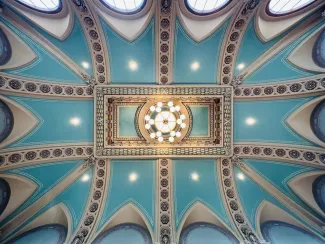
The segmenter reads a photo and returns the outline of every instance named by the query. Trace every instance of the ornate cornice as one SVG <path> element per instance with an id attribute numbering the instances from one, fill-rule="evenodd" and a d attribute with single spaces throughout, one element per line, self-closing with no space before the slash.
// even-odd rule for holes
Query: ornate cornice
<path id="1" fill-rule="evenodd" d="M 235 17 L 230 25 L 231 27 L 230 31 L 227 32 L 227 36 L 225 36 L 225 41 L 223 45 L 223 49 L 224 51 L 221 56 L 222 60 L 220 66 L 220 77 L 218 77 L 221 83 L 222 84 L 227 85 L 231 84 L 234 78 L 234 71 L 235 67 L 236 59 L 240 45 L 246 29 L 251 19 L 254 15 L 261 0 L 249 0 L 244 2 L 239 10 L 235 15 Z"/>
<path id="2" fill-rule="evenodd" d="M 286 144 L 271 144 L 251 143 L 234 143 L 234 155 L 235 155 L 241 158 L 250 158 L 270 160 L 290 162 L 298 164 L 325 169 L 325 149 L 314 147 L 305 147 Z"/>
<path id="3" fill-rule="evenodd" d="M 110 161 L 106 159 L 97 159 L 92 156 L 89 160 L 96 166 L 93 173 L 93 178 L 91 190 L 89 194 L 88 202 L 84 213 L 79 225 L 76 229 L 75 233 L 73 234 L 69 243 L 75 243 L 79 244 L 86 243 L 94 233 L 96 230 L 100 215 L 100 211 L 104 205 L 104 196 L 107 191 L 107 182 L 109 181 L 110 169 Z"/>
<path id="4" fill-rule="evenodd" d="M 176 0 L 156 0 L 157 7 L 156 12 L 156 28 L 157 56 L 156 54 L 157 62 L 156 71 L 158 84 L 168 84 L 172 83 L 173 57 L 174 35 L 174 31 L 176 12 Z"/>
<path id="5" fill-rule="evenodd" d="M 234 94 L 234 98 L 239 100 L 240 99 L 267 99 L 274 98 L 306 96 L 310 96 L 325 93 L 325 75 L 319 75 L 302 79 L 284 82 L 270 83 L 255 85 L 240 85 L 235 86 Z"/>
<path id="6" fill-rule="evenodd" d="M 43 147 L 20 148 L 16 148 L 7 150 L 2 150 L 0 157 L 0 169 L 3 170 L 21 167 L 34 164 L 38 164 L 48 162 L 52 162 L 66 160 L 70 160 L 85 159 L 93 154 L 93 145 L 67 145 L 63 144 L 61 145 L 47 145 Z"/>
<path id="7" fill-rule="evenodd" d="M 323 239 L 324 239 L 323 234 L 324 236 L 325 231 L 323 227 L 324 223 L 298 204 L 296 203 L 278 189 L 256 172 L 243 162 L 235 165 L 239 168 L 248 176 L 272 196 L 280 202 L 291 211 L 297 215 L 300 219 L 300 221 L 303 220 L 310 226 L 314 229 L 310 229 L 313 233 Z"/>
<path id="8" fill-rule="evenodd" d="M 27 79 L 19 77 L 11 76 L 0 72 L 0 88 L 4 93 L 9 94 L 19 95 L 33 97 L 50 97 L 57 98 L 61 97 L 75 99 L 93 99 L 93 87 L 90 85 L 80 85 L 70 84 L 54 83 L 50 82 Z"/>
<path id="9" fill-rule="evenodd" d="M 94 80 L 90 79 L 92 80 L 88 83 L 108 84 L 110 82 L 108 58 L 108 53 L 106 45 L 106 41 L 103 32 L 99 23 L 98 18 L 93 12 L 92 5 L 84 0 L 71 0 L 76 9 L 77 15 L 80 20 L 86 36 L 89 45 L 90 53 L 92 57 L 94 73 Z"/>
<path id="10" fill-rule="evenodd" d="M 48 204 L 57 196 L 76 180 L 92 166 L 92 161 L 87 160 L 75 170 L 68 176 L 66 177 L 40 198 L 34 203 L 19 214 L 14 218 L 4 225 L 2 227 L 0 230 L 2 239 L 4 242 L 8 241 L 7 236 L 14 231 L 27 221 L 41 209 Z"/>
<path id="11" fill-rule="evenodd" d="M 232 223 L 236 228 L 237 232 L 241 238 L 244 243 L 252 243 L 261 244 L 266 242 L 259 238 L 255 231 L 252 227 L 244 211 L 237 192 L 236 185 L 234 178 L 233 165 L 238 164 L 238 158 L 235 156 L 231 158 L 222 158 L 217 163 L 219 175 L 221 179 L 221 187 L 222 185 L 221 193 L 223 197 L 225 204 L 226 209 Z"/>
<path id="12" fill-rule="evenodd" d="M 156 236 L 158 243 L 165 244 L 170 244 L 175 242 L 174 214 L 173 207 L 174 207 L 172 187 L 172 159 L 158 159 L 157 162 L 157 194 L 157 219 Z"/>

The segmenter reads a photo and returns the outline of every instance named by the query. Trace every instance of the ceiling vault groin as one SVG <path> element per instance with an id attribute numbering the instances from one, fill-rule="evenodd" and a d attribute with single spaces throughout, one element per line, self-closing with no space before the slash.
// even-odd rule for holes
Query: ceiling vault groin
<path id="1" fill-rule="evenodd" d="M 234 182 L 235 177 L 233 167 L 235 158 L 222 158 L 217 161 L 217 165 L 219 174 L 219 179 L 221 182 L 221 192 L 227 213 L 232 224 L 235 228 L 236 232 L 243 242 L 248 243 L 256 243 L 261 244 L 266 243 L 265 240 L 259 238 L 257 234 L 253 228 L 244 211 L 237 191 L 235 181 Z"/>
<path id="2" fill-rule="evenodd" d="M 224 41 L 222 50 L 225 50 L 221 54 L 219 64 L 220 69 L 220 74 L 218 78 L 220 84 L 227 85 L 233 84 L 236 80 L 234 76 L 234 71 L 235 67 L 236 59 L 241 43 L 243 37 L 250 21 L 253 17 L 261 1 L 257 0 L 251 0 L 249 1 L 245 1 L 234 16 L 230 25 L 228 25 L 232 27 L 227 31 Z"/>
<path id="3" fill-rule="evenodd" d="M 249 143 L 234 143 L 234 155 L 235 155 L 241 158 L 255 158 L 272 160 L 283 161 L 299 164 L 305 165 L 309 167 L 313 167 L 323 169 L 325 169 L 325 166 L 321 159 L 321 155 L 324 155 L 325 151 L 323 148 L 298 146 L 296 147 L 292 145 L 284 144 L 275 144 L 269 143 L 265 144 L 257 143 L 256 144 L 247 142 Z"/>
<path id="4" fill-rule="evenodd" d="M 303 220 L 312 228 L 309 228 L 311 232 L 318 236 L 324 240 L 324 236 L 325 231 L 323 227 L 323 222 L 317 218 L 301 206 L 296 203 L 265 179 L 237 157 L 236 155 L 233 159 L 233 161 L 237 167 L 241 170 L 254 181 L 272 196 L 300 218 L 300 221 Z"/>
<path id="5" fill-rule="evenodd" d="M 33 216 L 40 210 L 48 204 L 57 196 L 67 188 L 71 184 L 76 180 L 83 174 L 92 166 L 93 162 L 92 160 L 87 160 L 76 169 L 73 172 L 40 198 L 32 205 L 27 208 L 20 213 L 14 218 L 2 226 L 1 230 L 2 242 L 7 241 L 13 238 L 15 236 L 8 236 L 16 230 Z"/>
<path id="6" fill-rule="evenodd" d="M 85 33 L 86 38 L 88 42 L 93 63 L 94 74 L 94 78 L 89 78 L 87 82 L 93 85 L 98 83 L 99 84 L 110 84 L 110 76 L 109 59 L 108 55 L 109 51 L 107 48 L 103 31 L 101 26 L 99 23 L 98 16 L 94 14 L 93 5 L 92 1 L 87 2 L 83 0 L 70 0 L 75 7 L 78 17 L 79 18 Z"/>
<path id="7" fill-rule="evenodd" d="M 55 57 L 57 58 L 73 71 L 77 75 L 81 78 L 86 81 L 89 79 L 89 75 L 81 68 L 71 59 L 58 48 L 54 45 L 38 32 L 16 15 L 10 8 L 6 7 L 5 7 L 1 16 L 17 29 L 21 30 L 33 40 L 40 44 Z"/>
<path id="8" fill-rule="evenodd" d="M 62 98 L 75 99 L 93 99 L 93 87 L 90 85 L 82 85 L 68 84 L 56 83 L 38 80 L 28 79 L 8 75 L 4 73 L 0 73 L 0 87 L 4 94 L 9 94 L 26 96 L 31 97 L 41 97 L 54 98 L 56 99 L 60 97 Z"/>
<path id="9" fill-rule="evenodd" d="M 76 144 L 71 145 L 67 144 L 60 144 L 56 145 L 47 145 L 43 147 L 34 147 L 22 149 L 22 148 L 9 149 L 1 150 L 0 155 L 2 162 L 0 169 L 3 170 L 12 169 L 31 165 L 64 160 L 69 160 L 86 159 L 92 155 L 93 151 L 93 145 L 91 144 L 87 145 L 83 144 L 78 145 Z"/>
<path id="10" fill-rule="evenodd" d="M 86 208 L 82 218 L 76 230 L 72 235 L 71 239 L 68 243 L 76 243 L 80 244 L 82 243 L 86 243 L 93 237 L 95 233 L 102 215 L 103 209 L 104 204 L 106 201 L 108 190 L 108 186 L 110 179 L 110 160 L 106 159 L 97 159 L 92 156 L 87 161 L 94 165 L 93 178 L 91 190 Z"/>

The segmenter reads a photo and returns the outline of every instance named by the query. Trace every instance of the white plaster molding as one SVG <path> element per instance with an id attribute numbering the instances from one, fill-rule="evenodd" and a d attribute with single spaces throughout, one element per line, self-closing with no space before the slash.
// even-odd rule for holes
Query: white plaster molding
<path id="1" fill-rule="evenodd" d="M 40 122 L 40 120 L 26 108 L 10 99 L 6 97 L 0 95 L 0 99 L 6 103 L 12 112 L 14 119 L 14 125 L 12 130 L 9 136 L 1 143 L 0 144 L 0 149 L 16 141 L 21 138 L 22 138 L 34 129 Z"/>

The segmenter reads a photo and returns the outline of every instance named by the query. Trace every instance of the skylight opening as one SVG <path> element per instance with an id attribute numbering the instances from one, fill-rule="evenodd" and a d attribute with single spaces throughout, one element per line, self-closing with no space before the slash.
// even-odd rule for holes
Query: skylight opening
<path id="1" fill-rule="evenodd" d="M 59 12 L 61 9 L 61 1 L 59 0 L 15 0 L 18 2 L 28 7 L 38 11 L 49 13 Z"/>
<path id="2" fill-rule="evenodd" d="M 213 13 L 223 8 L 231 2 L 231 0 L 185 0 L 186 5 L 190 11 L 200 15 L 205 15 Z"/>
<path id="3" fill-rule="evenodd" d="M 124 14 L 133 14 L 139 12 L 145 5 L 146 4 L 146 0 L 102 0 L 103 3 L 110 9 L 116 12 Z"/>
<path id="4" fill-rule="evenodd" d="M 315 0 L 271 0 L 268 6 L 268 9 L 271 14 L 276 15 L 282 15 L 289 14 L 293 12 L 297 11 L 315 2 Z"/>

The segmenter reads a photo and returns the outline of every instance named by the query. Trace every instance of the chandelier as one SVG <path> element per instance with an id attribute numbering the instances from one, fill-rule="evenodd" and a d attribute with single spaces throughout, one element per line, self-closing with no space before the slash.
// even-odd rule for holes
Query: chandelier
<path id="1" fill-rule="evenodd" d="M 187 125 L 185 124 L 186 116 L 180 112 L 181 108 L 177 105 L 174 105 L 173 101 L 170 101 L 166 103 L 158 102 L 151 106 L 147 112 L 144 118 L 144 127 L 148 132 L 151 138 L 156 140 L 159 142 L 169 141 L 171 143 L 175 142 L 175 137 L 182 137 L 182 129 L 185 129 Z"/>

